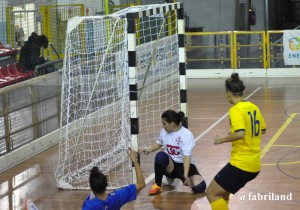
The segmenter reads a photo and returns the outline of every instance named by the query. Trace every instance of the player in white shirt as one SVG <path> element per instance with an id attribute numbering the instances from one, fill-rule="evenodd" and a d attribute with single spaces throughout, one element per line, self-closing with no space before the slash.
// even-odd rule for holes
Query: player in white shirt
<path id="1" fill-rule="evenodd" d="M 182 112 L 176 112 L 172 110 L 168 110 L 163 113 L 161 117 L 163 126 L 159 137 L 154 144 L 147 148 L 141 151 L 145 154 L 148 154 L 155 151 L 159 149 L 163 146 L 165 149 L 165 151 L 160 151 L 156 154 L 155 159 L 154 165 L 155 173 L 155 183 L 149 191 L 148 190 L 149 195 L 155 195 L 161 192 L 162 179 L 164 175 L 165 176 L 170 179 L 179 178 L 185 185 L 190 187 L 194 193 L 201 193 L 205 192 L 206 188 L 206 184 L 202 177 L 196 168 L 194 159 L 192 155 L 192 151 L 195 145 L 195 140 L 191 131 L 184 127 L 183 127 L 181 123 L 184 118 L 185 114 Z"/>

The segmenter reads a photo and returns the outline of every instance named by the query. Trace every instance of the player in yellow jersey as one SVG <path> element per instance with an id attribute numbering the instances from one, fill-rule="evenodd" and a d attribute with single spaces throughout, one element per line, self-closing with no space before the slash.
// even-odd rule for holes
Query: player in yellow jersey
<path id="1" fill-rule="evenodd" d="M 217 135 L 214 140 L 214 144 L 220 144 L 228 142 L 232 143 L 231 157 L 229 163 L 219 171 L 210 184 L 206 192 L 209 201 L 213 210 L 228 210 L 229 195 L 234 194 L 243 187 L 244 187 L 246 183 L 254 179 L 260 171 L 261 166 L 260 159 L 260 147 L 261 135 L 266 133 L 266 124 L 259 108 L 254 104 L 243 99 L 243 94 L 245 86 L 237 73 L 233 73 L 230 78 L 226 80 L 225 84 L 228 102 L 233 105 L 229 110 L 230 128 L 230 132 L 228 136 L 221 137 Z"/>

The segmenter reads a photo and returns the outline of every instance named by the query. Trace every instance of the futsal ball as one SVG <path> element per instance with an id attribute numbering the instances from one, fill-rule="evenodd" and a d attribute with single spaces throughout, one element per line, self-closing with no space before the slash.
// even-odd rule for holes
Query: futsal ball
<path id="1" fill-rule="evenodd" d="M 164 185 L 172 185 L 175 181 L 175 179 L 172 179 L 165 176 L 163 176 L 162 183 Z"/>

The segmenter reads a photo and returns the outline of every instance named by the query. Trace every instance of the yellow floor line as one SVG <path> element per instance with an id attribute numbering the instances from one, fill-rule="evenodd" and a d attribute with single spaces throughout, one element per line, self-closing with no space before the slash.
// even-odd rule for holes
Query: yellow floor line
<path id="1" fill-rule="evenodd" d="M 300 147 L 300 145 L 272 145 L 275 147 Z"/>
<path id="2" fill-rule="evenodd" d="M 263 159 L 263 158 L 268 151 L 271 147 L 276 141 L 279 137 L 292 121 L 298 113 L 292 113 L 290 116 L 281 127 L 275 134 L 265 147 L 263 149 L 261 152 L 261 159 Z"/>
<path id="3" fill-rule="evenodd" d="M 289 165 L 296 164 L 300 164 L 300 161 L 296 161 L 292 162 L 279 162 L 278 166 L 279 165 Z M 278 164 L 276 163 L 268 163 L 264 164 L 260 164 L 263 166 L 274 166 Z"/>

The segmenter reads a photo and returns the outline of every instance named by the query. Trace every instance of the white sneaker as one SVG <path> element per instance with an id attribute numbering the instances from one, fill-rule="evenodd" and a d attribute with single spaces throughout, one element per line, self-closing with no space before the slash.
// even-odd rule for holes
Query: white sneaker
<path id="1" fill-rule="evenodd" d="M 172 179 L 165 176 L 163 176 L 162 180 L 162 184 L 164 185 L 168 185 L 166 186 L 171 185 L 174 183 L 175 179 Z"/>
<path id="2" fill-rule="evenodd" d="M 33 201 L 29 199 L 27 201 L 26 199 L 24 206 L 25 204 L 25 210 L 39 210 L 33 202 Z"/>

